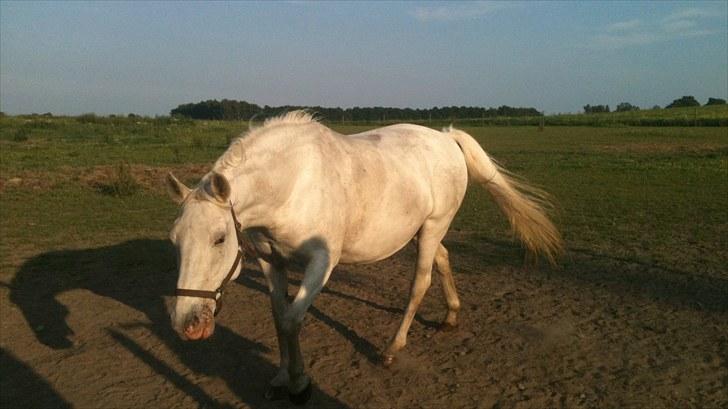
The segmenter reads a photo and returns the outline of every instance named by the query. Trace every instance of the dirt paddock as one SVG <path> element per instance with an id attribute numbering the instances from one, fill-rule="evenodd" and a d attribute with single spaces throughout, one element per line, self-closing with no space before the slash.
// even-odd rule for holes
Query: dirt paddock
<path id="1" fill-rule="evenodd" d="M 446 238 L 462 303 L 461 324 L 456 332 L 438 332 L 437 325 L 446 312 L 437 274 L 410 332 L 408 344 L 392 368 L 385 369 L 378 363 L 378 354 L 395 331 L 405 304 L 414 262 L 414 251 L 410 246 L 389 260 L 366 266 L 339 266 L 307 316 L 301 338 L 306 366 L 315 383 L 309 408 L 713 408 L 728 407 L 728 282 L 721 278 L 697 276 L 688 272 L 571 249 L 562 269 L 520 267 L 521 251 L 509 242 L 493 242 L 462 232 L 453 232 Z M 152 408 L 279 408 L 290 407 L 287 401 L 267 402 L 262 395 L 276 368 L 277 346 L 263 277 L 252 266 L 228 288 L 213 338 L 199 343 L 182 342 L 171 330 L 167 310 L 175 284 L 174 255 L 169 242 L 161 240 L 136 240 L 103 247 L 43 253 L 26 260 L 0 292 L 2 310 L 1 407 Z M 293 274 L 293 285 L 301 277 Z"/>

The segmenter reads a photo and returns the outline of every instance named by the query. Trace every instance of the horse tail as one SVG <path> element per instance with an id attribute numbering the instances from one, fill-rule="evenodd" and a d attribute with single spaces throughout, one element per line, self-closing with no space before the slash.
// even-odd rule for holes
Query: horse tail
<path id="1" fill-rule="evenodd" d="M 443 131 L 457 142 L 463 153 L 470 178 L 483 186 L 490 194 L 501 210 L 508 219 L 513 231 L 532 254 L 544 256 L 553 265 L 556 259 L 563 251 L 563 242 L 559 232 L 547 215 L 547 210 L 552 208 L 548 194 L 540 189 L 530 186 L 517 176 L 501 167 L 491 158 L 486 153 L 472 136 L 451 126 Z"/>

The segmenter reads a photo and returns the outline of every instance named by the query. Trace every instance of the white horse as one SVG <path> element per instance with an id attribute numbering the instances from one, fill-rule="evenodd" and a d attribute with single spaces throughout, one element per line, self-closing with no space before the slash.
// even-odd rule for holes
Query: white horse
<path id="1" fill-rule="evenodd" d="M 212 335 L 220 287 L 241 273 L 236 254 L 240 253 L 233 216 L 237 216 L 268 283 L 280 353 L 280 368 L 267 393 L 275 394 L 287 390 L 291 399 L 302 403 L 310 396 L 310 379 L 305 373 L 298 337 L 306 311 L 327 282 L 337 263 L 370 263 L 389 257 L 415 238 L 417 247 L 416 271 L 407 307 L 398 330 L 383 353 L 383 364 L 390 365 L 398 351 L 406 345 L 408 329 L 430 283 L 434 263 L 442 279 L 448 310 L 443 326 L 455 328 L 460 305 L 445 247 L 441 242 L 461 204 L 470 178 L 486 188 L 509 220 L 514 231 L 531 252 L 553 261 L 563 247 L 559 233 L 544 212 L 544 193 L 519 182 L 492 161 L 471 136 L 451 127 L 441 132 L 421 126 L 402 123 L 348 136 L 341 135 L 314 120 L 308 113 L 296 111 L 270 120 L 234 141 L 193 191 L 170 174 L 167 181 L 170 194 L 183 207 L 169 235 L 179 252 L 179 290 L 172 316 L 173 327 L 186 339 L 201 339 Z M 299 289 L 292 302 L 287 302 L 287 266 L 301 265 L 305 272 Z"/>

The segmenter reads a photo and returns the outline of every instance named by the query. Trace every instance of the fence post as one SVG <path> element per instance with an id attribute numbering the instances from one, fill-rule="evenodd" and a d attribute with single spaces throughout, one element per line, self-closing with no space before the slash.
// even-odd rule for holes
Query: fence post
<path id="1" fill-rule="evenodd" d="M 539 120 L 539 131 L 542 132 L 544 131 L 545 123 L 545 112 L 542 112 L 542 114 Z"/>

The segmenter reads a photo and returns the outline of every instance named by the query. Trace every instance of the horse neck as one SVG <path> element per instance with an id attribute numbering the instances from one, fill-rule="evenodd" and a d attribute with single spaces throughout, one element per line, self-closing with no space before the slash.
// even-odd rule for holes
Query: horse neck
<path id="1" fill-rule="evenodd" d="M 287 163 L 278 163 L 275 152 L 286 151 L 288 146 L 297 143 L 301 139 L 300 134 L 298 139 L 276 137 L 276 134 L 248 136 L 244 144 L 240 144 L 240 149 L 246 153 L 240 162 L 220 171 L 227 177 L 232 189 L 232 201 L 243 226 L 260 225 L 266 225 L 279 207 L 283 205 L 291 191 L 291 187 L 295 182 L 297 172 L 291 170 L 297 166 Z M 284 129 L 279 129 L 278 134 L 285 134 Z"/>
<path id="2" fill-rule="evenodd" d="M 261 172 L 247 172 L 244 170 L 235 170 L 231 173 L 226 172 L 226 176 L 231 186 L 231 200 L 236 214 L 240 222 L 243 227 L 251 226 L 261 222 L 261 218 L 266 215 L 263 210 L 265 199 L 265 195 L 260 192 L 258 187 L 262 184 L 256 180 L 262 177 Z"/>

